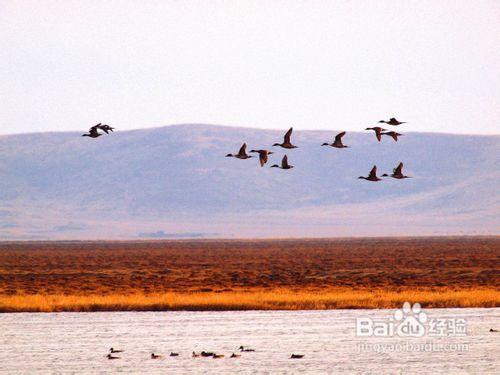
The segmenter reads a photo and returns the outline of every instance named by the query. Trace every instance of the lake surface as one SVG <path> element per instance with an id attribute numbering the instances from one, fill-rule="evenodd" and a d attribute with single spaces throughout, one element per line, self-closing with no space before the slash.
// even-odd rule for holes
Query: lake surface
<path id="1" fill-rule="evenodd" d="M 466 336 L 438 337 L 356 337 L 356 318 L 370 318 L 376 321 L 390 322 L 396 310 L 267 311 L 223 312 L 110 312 L 88 313 L 34 313 L 0 314 L 0 372 L 22 374 L 43 373 L 88 373 L 111 372 L 148 373 L 274 373 L 280 374 L 291 373 L 478 373 L 491 374 L 500 372 L 500 333 L 489 333 L 490 328 L 500 329 L 500 309 L 425 309 L 428 320 L 439 319 L 465 319 L 467 331 Z M 190 358 L 192 351 L 205 350 L 225 354 L 226 358 Z M 256 352 L 242 353 L 242 358 L 232 359 L 228 356 L 241 345 L 255 348 Z M 123 349 L 119 360 L 106 360 L 109 347 Z M 150 360 L 150 352 L 166 355 L 163 360 Z M 289 359 L 291 353 L 304 354 L 304 359 Z M 179 357 L 168 357 L 171 351 L 179 352 Z M 430 346 L 445 345 L 445 350 Z"/>

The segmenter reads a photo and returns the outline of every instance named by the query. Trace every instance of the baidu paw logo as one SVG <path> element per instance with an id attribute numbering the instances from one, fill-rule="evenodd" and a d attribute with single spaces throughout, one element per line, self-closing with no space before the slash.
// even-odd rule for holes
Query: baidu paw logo
<path id="1" fill-rule="evenodd" d="M 402 308 L 395 311 L 394 318 L 397 323 L 396 333 L 401 337 L 421 337 L 425 335 L 426 329 L 424 325 L 427 321 L 427 314 L 423 312 L 419 303 L 415 303 L 412 307 L 409 302 L 405 302 Z"/>

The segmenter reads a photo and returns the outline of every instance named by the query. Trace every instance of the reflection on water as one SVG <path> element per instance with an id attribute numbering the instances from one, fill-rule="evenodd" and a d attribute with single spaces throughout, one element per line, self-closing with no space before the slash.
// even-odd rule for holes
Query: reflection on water
<path id="1" fill-rule="evenodd" d="M 500 328 L 500 309 L 427 309 L 428 316 L 465 318 L 467 322 L 467 336 L 436 338 L 356 338 L 355 317 L 369 317 L 386 320 L 394 312 L 390 310 L 273 311 L 223 312 L 140 312 L 0 314 L 0 371 L 11 373 L 57 372 L 72 372 L 87 373 L 107 371 L 142 373 L 255 373 L 269 372 L 276 373 L 306 372 L 323 373 L 344 372 L 365 373 L 448 373 L 467 372 L 499 373 L 500 333 L 489 333 L 490 328 Z M 408 343 L 444 343 L 467 344 L 467 350 L 444 351 L 419 351 L 407 347 Z M 191 358 L 191 351 L 213 351 L 227 355 L 223 359 Z M 256 348 L 256 353 L 242 353 L 241 358 L 232 359 L 228 356 L 241 345 Z M 121 359 L 110 361 L 105 358 L 110 347 L 122 349 Z M 163 360 L 150 360 L 150 352 L 166 355 Z M 304 354 L 304 359 L 289 359 L 291 353 Z M 180 357 L 167 357 L 171 351 L 180 353 Z"/>

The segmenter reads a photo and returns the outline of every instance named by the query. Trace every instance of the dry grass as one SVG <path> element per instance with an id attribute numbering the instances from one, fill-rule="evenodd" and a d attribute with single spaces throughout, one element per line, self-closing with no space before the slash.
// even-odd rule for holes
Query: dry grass
<path id="1" fill-rule="evenodd" d="M 401 292 L 381 291 L 356 291 L 342 290 L 322 292 L 294 292 L 287 290 L 281 290 L 250 292 L 192 293 L 169 293 L 145 295 L 141 294 L 100 296 L 96 295 L 81 296 L 69 295 L 30 295 L 0 296 L 0 312 L 39 312 L 72 311 L 78 312 L 87 311 L 128 311 L 205 310 L 293 310 L 316 309 L 387 308 L 401 307 L 405 301 L 418 302 L 425 307 L 500 307 L 500 294 L 499 290 L 482 289 L 474 290 L 405 291 Z"/>
<path id="2" fill-rule="evenodd" d="M 0 311 L 49 311 L 150 310 L 290 309 L 361 308 L 397 307 L 405 300 L 417 301 L 428 307 L 498 306 L 500 285 L 500 237 L 476 238 L 412 238 L 233 241 L 184 241 L 0 243 Z"/>

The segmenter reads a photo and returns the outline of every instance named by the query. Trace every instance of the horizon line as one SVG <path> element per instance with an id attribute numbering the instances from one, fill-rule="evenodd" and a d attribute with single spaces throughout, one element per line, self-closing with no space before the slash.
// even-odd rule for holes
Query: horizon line
<path id="1" fill-rule="evenodd" d="M 199 126 L 242 129 L 270 131 L 285 131 L 288 129 L 280 128 L 264 128 L 247 126 L 205 123 L 198 123 L 177 123 L 157 126 L 127 129 L 121 130 L 117 128 L 118 132 L 132 132 L 173 127 L 194 126 Z M 406 133 L 421 134 L 435 134 L 461 136 L 474 136 L 483 137 L 500 136 L 500 133 L 458 133 L 434 131 L 406 131 Z M 57 130 L 37 131 L 13 133 L 0 133 L 0 137 L 2 137 L 43 134 L 58 133 L 78 133 L 87 131 L 85 128 L 80 131 L 76 130 Z M 297 128 L 293 125 L 290 126 L 294 128 L 294 132 L 325 132 L 332 131 L 332 132 L 341 130 L 341 128 L 335 129 L 303 129 Z M 365 129 L 359 130 L 345 130 L 348 132 L 359 133 L 363 133 Z M 402 129 L 400 126 L 394 126 L 389 129 Z M 376 126 L 375 124 L 371 126 Z"/>

